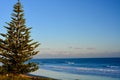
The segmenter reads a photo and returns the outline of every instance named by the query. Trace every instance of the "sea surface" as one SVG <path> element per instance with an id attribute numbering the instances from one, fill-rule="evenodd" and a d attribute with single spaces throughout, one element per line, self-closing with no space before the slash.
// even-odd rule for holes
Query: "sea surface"
<path id="1" fill-rule="evenodd" d="M 62 72 L 75 74 L 82 75 L 80 74 L 90 75 L 94 75 L 103 76 L 115 78 L 120 78 L 120 58 L 70 58 L 66 59 L 63 58 L 59 59 L 32 59 L 31 62 L 35 62 L 39 64 L 40 69 L 44 69 L 53 71 Z"/>

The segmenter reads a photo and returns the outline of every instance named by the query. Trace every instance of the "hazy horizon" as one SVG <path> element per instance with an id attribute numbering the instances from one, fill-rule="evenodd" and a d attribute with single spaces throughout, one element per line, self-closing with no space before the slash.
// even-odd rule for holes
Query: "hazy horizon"
<path id="1" fill-rule="evenodd" d="M 40 49 L 40 53 L 35 56 L 34 58 L 82 58 L 103 57 L 120 57 L 120 6 L 120 0 L 37 0 L 33 1 L 21 0 L 25 14 L 26 24 L 28 27 L 32 27 L 31 34 L 31 39 L 34 39 L 34 41 L 37 41 L 41 43 L 41 44 L 38 49 L 39 51 Z M 0 10 L 1 10 L 0 15 L 0 32 L 5 33 L 6 31 L 3 26 L 7 26 L 8 25 L 4 23 L 6 22 L 10 22 L 11 18 L 11 14 L 13 11 L 13 5 L 18 1 L 16 0 L 11 1 L 3 0 L 2 0 Z"/>

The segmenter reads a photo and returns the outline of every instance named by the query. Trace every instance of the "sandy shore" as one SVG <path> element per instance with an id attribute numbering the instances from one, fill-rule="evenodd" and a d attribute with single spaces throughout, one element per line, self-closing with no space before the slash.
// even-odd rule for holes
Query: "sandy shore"
<path id="1" fill-rule="evenodd" d="M 47 70 L 41 69 L 40 69 L 35 72 L 31 73 L 32 75 L 43 76 L 52 78 L 62 80 L 120 80 L 120 78 L 114 78 L 101 76 L 87 75 L 81 75 L 66 73 L 60 72 Z"/>

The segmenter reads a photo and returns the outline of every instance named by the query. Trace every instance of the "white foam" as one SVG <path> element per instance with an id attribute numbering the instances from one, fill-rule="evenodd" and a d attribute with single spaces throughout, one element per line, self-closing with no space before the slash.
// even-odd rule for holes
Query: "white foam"
<path id="1" fill-rule="evenodd" d="M 119 68 L 119 66 L 109 66 L 109 65 L 106 67 L 111 68 Z"/>
<path id="2" fill-rule="evenodd" d="M 76 69 L 81 70 L 91 71 L 95 71 L 106 72 L 114 72 L 118 70 L 109 69 L 97 68 L 88 68 L 80 67 Z"/>
<path id="3" fill-rule="evenodd" d="M 57 69 L 62 70 L 73 70 L 77 71 L 75 70 L 80 71 L 82 70 L 87 71 L 93 71 L 91 72 L 95 71 L 99 72 L 97 71 L 102 72 L 117 72 L 119 70 L 109 69 L 97 68 L 90 68 L 80 67 L 76 67 L 64 66 L 58 66 L 48 65 L 50 66 L 46 66 L 52 68 L 59 70 Z"/>
<path id="4" fill-rule="evenodd" d="M 76 64 L 73 62 L 67 62 L 67 64 Z"/>

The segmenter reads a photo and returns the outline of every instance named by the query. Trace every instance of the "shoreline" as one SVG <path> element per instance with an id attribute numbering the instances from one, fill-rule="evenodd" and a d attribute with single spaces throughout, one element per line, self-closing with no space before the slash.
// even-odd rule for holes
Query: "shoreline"
<path id="1" fill-rule="evenodd" d="M 82 74 L 84 75 L 80 74 L 80 75 L 68 73 L 62 72 L 52 71 L 50 70 L 40 69 L 34 72 L 30 73 L 30 75 L 37 76 L 46 77 L 47 78 L 51 78 L 57 80 L 120 80 L 120 78 L 115 78 L 103 76 L 90 75 L 86 75 Z"/>
<path id="2" fill-rule="evenodd" d="M 52 78 L 44 76 L 43 76 L 32 74 L 27 74 L 27 76 L 35 78 L 41 78 L 46 80 L 50 80 L 48 79 L 53 80 L 59 80 L 57 79 Z"/>

